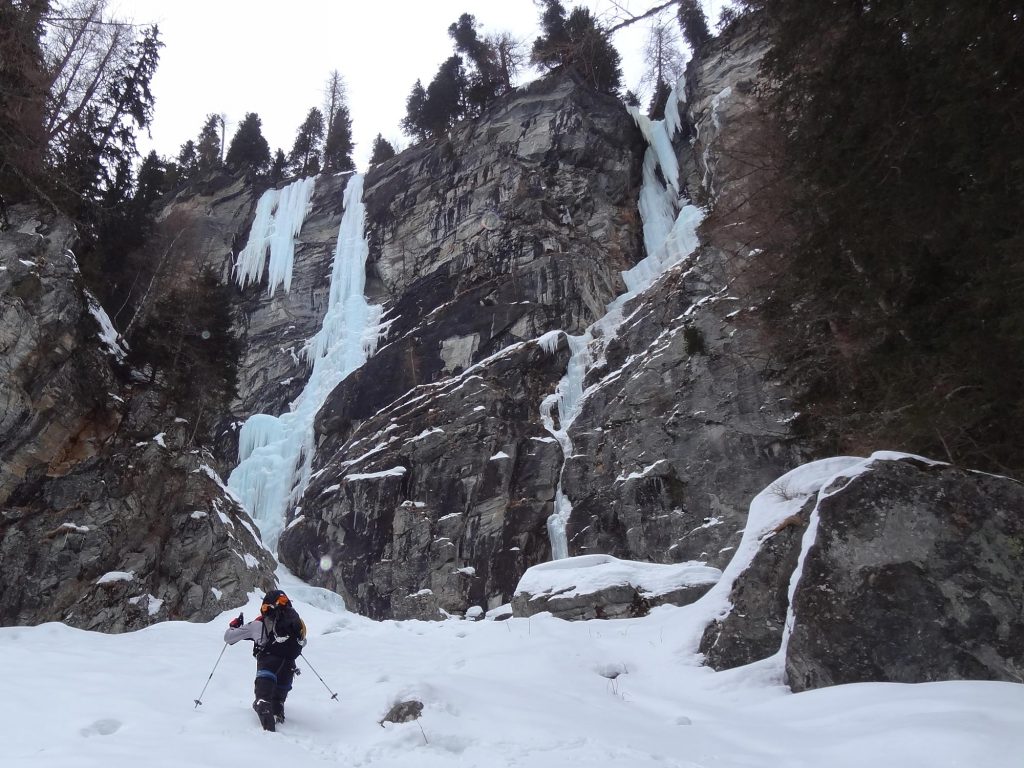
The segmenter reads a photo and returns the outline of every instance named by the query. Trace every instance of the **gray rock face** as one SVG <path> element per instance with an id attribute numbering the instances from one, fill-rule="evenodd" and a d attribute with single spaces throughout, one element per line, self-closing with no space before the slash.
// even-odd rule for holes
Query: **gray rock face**
<path id="1" fill-rule="evenodd" d="M 413 387 L 458 373 L 506 347 L 559 328 L 576 334 L 604 313 L 604 306 L 624 289 L 620 273 L 640 258 L 642 245 L 636 205 L 642 147 L 640 134 L 621 102 L 588 89 L 566 75 L 538 81 L 499 100 L 485 115 L 456 129 L 448 142 L 428 141 L 371 170 L 364 187 L 370 249 L 367 290 L 371 302 L 386 303 L 387 339 L 363 368 L 374 386 L 365 388 L 359 397 L 327 403 L 323 425 L 326 431 L 344 430 L 347 422 L 366 418 Z"/>
<path id="2" fill-rule="evenodd" d="M 74 258 L 67 249 L 73 233 L 68 223 L 15 207 L 11 230 L 0 235 L 0 343 L 4 348 L 0 386 L 3 415 L 0 419 L 0 578 L 6 586 L 0 597 L 0 624 L 29 624 L 59 620 L 83 628 L 122 632 L 168 618 L 207 619 L 245 600 L 247 592 L 273 582 L 273 560 L 254 536 L 247 516 L 201 466 L 211 459 L 187 450 L 189 428 L 155 406 L 157 398 L 123 383 L 116 373 L 117 355 L 100 337 L 102 311 L 83 289 Z M 158 442 L 137 443 L 133 436 L 162 422 L 177 424 Z"/>
<path id="3" fill-rule="evenodd" d="M 524 568 L 551 556 L 546 530 L 562 451 L 541 425 L 540 404 L 562 376 L 567 358 L 564 337 L 554 357 L 532 340 L 556 328 L 578 332 L 595 320 L 623 286 L 619 273 L 641 257 L 636 205 L 642 145 L 639 132 L 620 102 L 587 89 L 568 76 L 545 78 L 498 101 L 481 120 L 462 125 L 447 142 L 426 142 L 370 172 L 365 185 L 370 251 L 367 291 L 372 301 L 386 302 L 387 337 L 373 357 L 336 389 L 317 419 L 319 476 L 302 501 L 302 521 L 282 536 L 279 547 L 283 562 L 305 578 L 345 592 L 358 609 L 372 616 L 435 618 L 476 606 L 487 609 L 508 601 Z M 352 476 L 402 466 L 406 473 L 352 482 Z M 344 490 L 334 499 L 319 496 L 335 484 Z M 318 565 L 326 552 L 333 564 L 323 572 Z M 384 444 L 388 447 L 362 461 L 361 455 Z"/>
<path id="4" fill-rule="evenodd" d="M 71 223 L 19 205 L 10 210 L 12 229 L 0 234 L 0 504 L 4 503 L 18 484 L 36 477 L 64 473 L 72 462 L 95 455 L 120 422 L 109 393 L 117 390 L 98 337 L 100 326 L 89 312 L 89 300 L 81 289 L 76 261 L 69 250 L 75 236 Z"/>
<path id="5" fill-rule="evenodd" d="M 562 487 L 574 507 L 567 529 L 570 554 L 607 553 L 626 559 L 660 562 L 703 560 L 720 568 L 729 562 L 745 523 L 748 502 L 760 490 L 804 458 L 801 446 L 791 437 L 791 393 L 779 383 L 780 372 L 766 351 L 769 347 L 756 310 L 757 297 L 743 280 L 755 259 L 733 235 L 747 213 L 741 202 L 762 179 L 751 156 L 730 151 L 740 138 L 760 129 L 763 118 L 752 93 L 765 47 L 753 30 L 742 29 L 727 39 L 718 39 L 688 71 L 686 115 L 675 141 L 683 186 L 689 198 L 707 209 L 697 252 L 624 309 L 629 319 L 607 345 L 604 364 L 590 371 L 587 397 L 569 432 L 575 451 L 566 466 Z"/>
<path id="6" fill-rule="evenodd" d="M 567 530 L 571 554 L 606 553 L 626 559 L 660 562 L 702 560 L 720 568 L 728 563 L 743 527 L 750 498 L 797 461 L 786 427 L 788 394 L 771 380 L 770 362 L 762 359 L 762 339 L 756 327 L 729 315 L 738 308 L 735 300 L 699 301 L 711 296 L 712 276 L 702 272 L 707 254 L 702 254 L 693 269 L 678 268 L 637 302 L 631 322 L 608 347 L 606 365 L 590 373 L 588 396 L 570 431 L 574 448 L 563 477 L 563 489 L 574 506 Z"/>
<path id="7" fill-rule="evenodd" d="M 789 685 L 796 691 L 844 683 L 874 681 L 910 683 L 952 679 L 1020 680 L 1024 656 L 1024 486 L 1012 480 L 960 470 L 953 467 L 905 460 L 878 462 L 819 503 L 820 520 L 814 544 L 808 552 L 793 600 L 795 623 L 788 645 L 785 668 Z"/>
<path id="8" fill-rule="evenodd" d="M 245 601 L 248 591 L 271 588 L 275 564 L 271 555 L 260 544 L 248 516 L 205 467 L 204 458 L 151 442 L 79 463 L 71 473 L 46 483 L 34 493 L 18 492 L 3 510 L 3 532 L 0 543 L 5 589 L 0 599 L 0 618 L 3 624 L 33 624 L 45 621 L 60 621 L 84 629 L 118 632 L 133 630 L 167 619 L 208 620 Z"/>
<path id="9" fill-rule="evenodd" d="M 525 568 L 551 557 L 546 528 L 562 451 L 541 425 L 537 405 L 560 377 L 568 356 L 564 343 L 553 356 L 533 342 L 511 347 L 487 363 L 473 367 L 461 375 L 416 388 L 355 428 L 348 437 L 327 433 L 318 450 L 317 474 L 304 497 L 300 514 L 279 539 L 279 556 L 299 577 L 342 593 L 351 607 L 370 617 L 438 619 L 448 614 L 463 614 L 470 605 L 488 609 L 507 602 Z M 343 384 L 336 396 L 366 383 L 358 375 Z"/>

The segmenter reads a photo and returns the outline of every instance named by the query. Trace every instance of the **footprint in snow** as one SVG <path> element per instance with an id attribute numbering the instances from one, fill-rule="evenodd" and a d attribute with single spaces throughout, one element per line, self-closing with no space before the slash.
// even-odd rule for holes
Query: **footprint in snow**
<path id="1" fill-rule="evenodd" d="M 119 720 L 108 718 L 104 718 L 96 721 L 84 728 L 80 729 L 80 734 L 84 737 L 89 737 L 95 735 L 110 735 L 119 730 L 122 724 Z"/>

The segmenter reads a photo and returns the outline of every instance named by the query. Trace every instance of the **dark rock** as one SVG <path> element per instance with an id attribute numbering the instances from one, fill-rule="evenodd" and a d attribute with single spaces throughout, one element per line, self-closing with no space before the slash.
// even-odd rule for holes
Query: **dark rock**
<path id="1" fill-rule="evenodd" d="M 400 702 L 391 707 L 388 713 L 377 723 L 383 727 L 383 722 L 400 723 L 411 722 L 420 718 L 424 706 L 422 702 L 413 699 Z"/>
<path id="2" fill-rule="evenodd" d="M 100 342 L 100 327 L 89 308 L 99 305 L 84 290 L 73 253 L 74 229 L 69 221 L 23 206 L 10 207 L 11 229 L 0 234 L 0 505 L 5 501 L 19 484 L 45 476 L 62 474 L 76 461 L 95 456 L 117 428 L 120 419 L 114 399 L 118 389 L 108 357 L 112 353 Z"/>
<path id="3" fill-rule="evenodd" d="M 816 502 L 816 496 L 812 496 L 796 515 L 786 519 L 764 537 L 751 564 L 735 581 L 729 596 L 731 610 L 727 616 L 710 624 L 704 632 L 699 649 L 705 656 L 705 664 L 717 670 L 730 669 L 773 656 L 781 646 L 789 602 L 788 590 L 791 577 L 798 563 L 803 535 Z"/>
<path id="4" fill-rule="evenodd" d="M 551 557 L 545 524 L 550 514 L 562 451 L 541 425 L 538 404 L 562 374 L 568 355 L 564 341 L 553 355 L 534 342 L 515 346 L 458 376 L 416 388 L 356 428 L 347 439 L 332 435 L 323 436 L 318 452 L 315 477 L 303 499 L 300 512 L 281 536 L 278 555 L 299 577 L 342 593 L 351 607 L 371 617 L 438 619 L 478 606 L 489 609 L 508 602 L 525 568 Z"/>
<path id="5" fill-rule="evenodd" d="M 70 245 L 73 231 L 68 222 L 21 207 L 13 208 L 11 229 L 0 236 L 0 345 L 4 350 L 0 380 L 0 578 L 6 586 L 0 596 L 0 625 L 62 621 L 81 628 L 117 631 L 136 629 L 166 618 L 208 619 L 245 601 L 248 591 L 273 584 L 274 562 L 256 537 L 246 514 L 202 466 L 212 460 L 191 448 L 189 427 L 174 418 L 157 393 L 122 383 L 118 368 L 123 355 L 95 298 L 84 289 Z M 144 443 L 134 439 L 145 426 L 165 423 L 174 427 L 157 436 L 152 425 Z"/>
<path id="6" fill-rule="evenodd" d="M 786 675 L 794 691 L 845 683 L 872 681 L 911 683 L 955 679 L 1019 681 L 1024 657 L 1024 486 L 1012 480 L 904 459 L 876 462 L 841 488 L 822 498 L 818 507 L 819 521 L 815 541 L 807 555 L 794 598 L 795 623 L 786 652 Z"/>

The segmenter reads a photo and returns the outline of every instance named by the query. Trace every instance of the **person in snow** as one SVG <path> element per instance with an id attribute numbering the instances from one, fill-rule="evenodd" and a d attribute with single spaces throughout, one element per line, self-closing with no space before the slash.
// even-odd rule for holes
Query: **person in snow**
<path id="1" fill-rule="evenodd" d="M 259 617 L 245 624 L 242 613 L 231 621 L 224 635 L 225 642 L 232 645 L 241 640 L 250 640 L 254 642 L 253 654 L 257 661 L 255 684 L 255 698 L 253 706 L 265 731 L 275 731 L 276 723 L 284 722 L 284 703 L 291 688 L 294 675 L 298 673 L 296 661 L 306 643 L 306 627 L 283 590 L 274 590 L 267 593 L 262 602 Z"/>

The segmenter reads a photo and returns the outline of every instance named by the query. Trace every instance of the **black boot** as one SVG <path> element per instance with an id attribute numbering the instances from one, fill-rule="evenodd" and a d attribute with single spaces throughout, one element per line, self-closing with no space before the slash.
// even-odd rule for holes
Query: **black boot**
<path id="1" fill-rule="evenodd" d="M 274 699 L 272 707 L 273 714 L 277 723 L 282 723 L 285 721 L 284 702 L 279 699 Z"/>
<path id="2" fill-rule="evenodd" d="M 271 702 L 264 699 L 257 699 L 253 704 L 253 708 L 257 714 L 264 730 L 274 732 L 276 729 L 276 723 Z"/>

